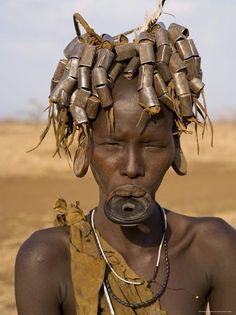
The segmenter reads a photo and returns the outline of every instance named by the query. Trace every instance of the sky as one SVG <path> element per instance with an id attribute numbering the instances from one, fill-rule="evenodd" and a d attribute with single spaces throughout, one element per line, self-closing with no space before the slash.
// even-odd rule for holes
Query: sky
<path id="1" fill-rule="evenodd" d="M 23 119 L 36 107 L 47 106 L 50 81 L 58 61 L 63 55 L 64 48 L 75 35 L 73 23 L 73 13 L 79 11 L 93 28 L 99 33 L 108 33 L 114 35 L 143 24 L 146 13 L 156 8 L 159 1 L 155 0 L 120 0 L 114 1 L 108 0 L 0 0 L 0 10 L 1 14 L 0 25 L 1 30 L 0 35 L 0 59 L 1 73 L 0 78 L 1 96 L 0 119 L 13 118 Z M 165 14 L 159 19 L 168 25 L 173 22 L 189 27 L 191 37 L 195 42 L 202 58 L 203 79 L 206 85 L 206 96 L 210 115 L 214 118 L 236 118 L 236 101 L 234 96 L 236 67 L 236 42 L 235 38 L 236 30 L 236 0 L 166 0 Z"/>

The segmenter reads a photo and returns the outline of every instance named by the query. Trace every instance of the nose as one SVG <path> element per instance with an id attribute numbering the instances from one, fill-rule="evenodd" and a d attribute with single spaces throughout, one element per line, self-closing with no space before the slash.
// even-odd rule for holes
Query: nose
<path id="1" fill-rule="evenodd" d="M 126 176 L 132 179 L 142 176 L 144 176 L 145 172 L 144 166 L 144 162 L 142 159 L 142 155 L 139 149 L 132 146 L 125 150 L 122 162 L 121 173 L 121 175 Z"/>

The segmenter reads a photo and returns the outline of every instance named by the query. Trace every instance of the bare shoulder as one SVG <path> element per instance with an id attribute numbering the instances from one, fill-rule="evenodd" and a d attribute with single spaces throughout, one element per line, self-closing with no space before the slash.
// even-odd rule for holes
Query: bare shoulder
<path id="1" fill-rule="evenodd" d="M 193 246 L 199 251 L 199 255 L 206 255 L 208 252 L 208 259 L 214 259 L 218 256 L 220 252 L 230 256 L 236 254 L 236 231 L 234 228 L 221 218 L 217 217 L 193 217 L 180 214 L 174 212 L 170 212 L 170 221 L 174 227 L 178 227 L 177 230 L 177 237 L 182 238 L 187 235 L 191 238 Z"/>
<path id="2" fill-rule="evenodd" d="M 202 237 L 211 236 L 212 240 L 212 243 L 217 244 L 227 242 L 233 240 L 235 240 L 236 234 L 236 230 L 224 220 L 222 218 L 216 217 L 205 217 L 201 218 L 197 218 L 196 223 L 197 226 L 200 233 L 199 232 L 199 237 Z"/>
<path id="3" fill-rule="evenodd" d="M 210 243 L 217 245 L 219 241 L 223 243 L 230 241 L 235 241 L 236 234 L 236 230 L 224 220 L 218 217 L 197 217 L 189 216 L 170 211 L 169 210 L 170 215 L 170 219 L 173 225 L 178 224 L 179 230 L 183 232 L 191 231 L 195 236 L 199 240 L 205 240 L 206 245 Z"/>
<path id="4" fill-rule="evenodd" d="M 194 270 L 197 278 L 201 279 L 208 293 L 208 297 L 211 311 L 218 313 L 222 309 L 222 315 L 225 311 L 236 315 L 236 304 L 235 300 L 236 286 L 236 270 L 235 266 L 236 258 L 236 233 L 235 229 L 222 219 L 214 217 L 192 217 L 179 214 L 169 211 L 168 216 L 171 231 L 174 236 L 172 236 L 174 250 L 177 248 L 175 252 L 179 253 L 178 249 L 182 249 L 185 261 L 187 261 L 190 269 Z"/>
<path id="5" fill-rule="evenodd" d="M 61 314 L 62 309 L 64 314 L 75 314 L 73 295 L 73 289 L 71 281 L 70 260 L 69 231 L 68 228 L 60 227 L 47 229 L 35 232 L 23 243 L 17 255 L 15 267 L 15 286 L 17 310 L 19 314 L 49 314 L 56 315 Z"/>
<path id="6" fill-rule="evenodd" d="M 28 261 L 28 264 L 37 263 L 46 264 L 55 263 L 55 260 L 61 261 L 65 262 L 69 257 L 69 232 L 66 228 L 62 227 L 58 227 L 54 228 L 50 228 L 34 232 L 22 245 L 19 250 L 17 257 L 17 260 L 23 261 Z"/>
<path id="7" fill-rule="evenodd" d="M 224 220 L 218 217 L 199 217 L 197 218 L 190 218 L 191 226 L 196 236 L 196 242 L 199 242 L 203 248 L 211 250 L 216 251 L 223 247 L 225 252 L 228 250 L 235 248 L 236 234 L 236 230 Z"/>
<path id="8" fill-rule="evenodd" d="M 24 242 L 20 248 L 16 258 L 15 268 L 16 274 L 16 286 L 17 288 L 24 284 L 31 286 L 35 289 L 35 284 L 41 284 L 42 291 L 46 284 L 60 301 L 61 297 L 65 291 L 65 287 L 70 279 L 70 261 L 69 238 L 69 231 L 63 227 L 59 227 L 57 228 L 51 228 L 35 232 Z"/>
<path id="9" fill-rule="evenodd" d="M 16 298 L 18 312 L 24 314 L 36 314 L 35 310 L 36 304 L 38 313 L 48 313 L 48 309 L 50 314 L 59 314 L 58 305 L 63 305 L 71 282 L 70 271 L 69 231 L 63 227 L 58 228 L 51 228 L 35 232 L 23 243 L 16 257 L 15 270 L 15 276 Z M 43 303 L 39 303 L 38 301 L 43 301 Z"/>

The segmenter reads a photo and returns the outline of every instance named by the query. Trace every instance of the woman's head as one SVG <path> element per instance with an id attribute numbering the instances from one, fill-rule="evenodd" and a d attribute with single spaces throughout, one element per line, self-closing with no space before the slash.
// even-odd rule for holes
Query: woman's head
<path id="1" fill-rule="evenodd" d="M 78 133 L 78 145 L 74 160 L 74 170 L 76 175 L 80 177 L 85 176 L 89 163 L 88 154 L 90 139 L 103 129 L 111 135 L 118 131 L 124 120 L 131 126 L 133 132 L 140 132 L 143 127 L 143 134 L 152 127 L 157 126 L 161 121 L 165 121 L 166 135 L 170 130 L 175 149 L 174 168 L 178 174 L 182 175 L 186 173 L 185 160 L 180 147 L 179 137 L 182 132 L 186 132 L 188 124 L 192 122 L 199 124 L 198 115 L 203 118 L 204 125 L 207 118 L 205 103 L 201 104 L 198 99 L 203 90 L 204 85 L 201 80 L 202 74 L 198 52 L 192 40 L 188 38 L 189 34 L 187 29 L 179 25 L 172 23 L 167 31 L 163 23 L 150 22 L 145 30 L 136 35 L 134 41 L 129 43 L 127 37 L 123 35 L 114 37 L 107 35 L 99 36 L 88 26 L 79 14 L 74 14 L 77 36 L 66 48 L 64 52 L 66 58 L 60 61 L 52 81 L 52 89 L 49 99 L 49 124 L 53 120 L 56 137 L 57 153 L 63 148 L 70 155 L 69 148 Z M 82 36 L 79 29 L 79 23 L 84 26 L 86 33 Z M 45 136 L 48 129 L 48 125 L 41 138 Z"/>

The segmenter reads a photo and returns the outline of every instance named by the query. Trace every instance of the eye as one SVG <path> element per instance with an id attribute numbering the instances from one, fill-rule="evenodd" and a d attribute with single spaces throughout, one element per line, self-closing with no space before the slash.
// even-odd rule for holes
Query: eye
<path id="1" fill-rule="evenodd" d="M 117 142 L 113 141 L 106 141 L 102 144 L 104 145 L 113 146 L 118 146 L 121 145 Z"/>
<path id="2" fill-rule="evenodd" d="M 145 149 L 152 150 L 162 150 L 166 148 L 168 146 L 165 144 L 156 143 L 152 143 L 146 142 L 148 143 L 144 143 L 143 146 Z"/>
<path id="3" fill-rule="evenodd" d="M 112 140 L 105 140 L 107 141 L 103 141 L 101 144 L 101 146 L 107 149 L 108 150 L 119 150 L 122 146 L 122 144 L 120 142 Z"/>

